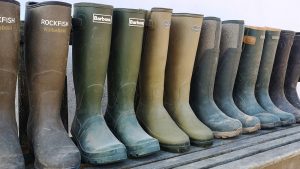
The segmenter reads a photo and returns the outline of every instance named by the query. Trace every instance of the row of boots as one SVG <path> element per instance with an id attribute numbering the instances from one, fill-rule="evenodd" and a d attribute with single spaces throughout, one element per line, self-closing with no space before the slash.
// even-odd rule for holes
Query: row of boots
<path id="1" fill-rule="evenodd" d="M 50 1 L 40 3 L 28 2 L 26 6 L 25 27 L 25 60 L 30 108 L 28 123 L 28 138 L 35 157 L 35 168 L 79 168 L 81 160 L 94 164 L 104 164 L 123 160 L 128 157 L 135 158 L 152 154 L 162 149 L 172 152 L 184 152 L 190 149 L 190 144 L 197 146 L 210 146 L 213 142 L 213 138 L 227 138 L 236 136 L 242 133 L 250 133 L 258 130 L 290 125 L 300 121 L 300 102 L 296 92 L 296 87 L 300 74 L 300 35 L 292 31 L 283 31 L 271 28 L 245 27 L 243 21 L 237 20 L 222 21 L 215 17 L 204 17 L 198 14 L 179 13 L 173 14 L 172 9 L 154 8 L 150 11 L 134 9 L 115 9 L 111 6 L 89 3 L 78 3 L 74 5 L 74 15 L 71 19 L 71 5 L 63 2 Z M 0 69 L 1 110 L 0 127 L 0 168 L 25 168 L 23 156 L 18 140 L 18 134 L 15 119 L 15 93 L 18 70 L 20 11 L 19 3 L 13 0 L 0 0 L 0 12 L 3 17 L 0 29 L 0 55 L 2 62 Z M 60 116 L 60 110 L 66 72 L 66 67 L 71 26 L 72 26 L 73 73 L 76 98 L 76 111 L 71 130 L 73 142 L 69 137 L 63 126 Z M 101 113 L 101 101 L 107 74 L 108 102 L 106 113 Z"/>

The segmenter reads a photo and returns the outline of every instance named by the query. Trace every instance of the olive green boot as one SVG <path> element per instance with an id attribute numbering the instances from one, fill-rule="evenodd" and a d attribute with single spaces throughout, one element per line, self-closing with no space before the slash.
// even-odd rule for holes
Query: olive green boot
<path id="1" fill-rule="evenodd" d="M 143 48 L 139 78 L 139 99 L 137 109 L 137 117 L 140 123 L 149 134 L 158 140 L 162 149 L 173 152 L 183 152 L 189 150 L 190 143 L 189 138 L 176 124 L 172 119 L 164 107 L 163 102 L 165 68 L 167 57 L 172 10 L 163 8 L 153 8 L 148 14 L 147 23 L 146 21 L 147 26 L 145 31 Z"/>
<path id="2" fill-rule="evenodd" d="M 226 138 L 233 137 L 239 135 L 242 131 L 242 125 L 240 121 L 227 116 L 218 108 L 214 101 L 213 96 L 213 90 L 217 68 L 219 55 L 219 49 L 221 30 L 221 22 L 219 18 L 213 17 L 205 17 L 203 22 L 201 34 L 196 58 L 192 80 L 191 89 L 191 93 L 190 102 L 193 109 L 198 118 L 212 130 L 216 138 Z"/>
<path id="3" fill-rule="evenodd" d="M 272 70 L 273 65 L 275 57 L 276 50 L 278 43 L 280 32 L 278 29 L 266 28 L 265 38 L 264 43 L 262 56 L 259 69 L 255 90 L 255 95 L 258 102 L 263 108 L 272 114 L 273 114 L 279 117 L 282 125 L 287 126 L 285 125 L 290 125 L 296 122 L 296 120 L 293 114 L 285 112 L 276 107 L 272 101 L 269 95 L 269 86 Z"/>
<path id="4" fill-rule="evenodd" d="M 149 136 L 142 128 L 137 121 L 134 109 L 134 99 L 140 64 L 144 29 L 146 11 L 134 9 L 114 9 L 113 16 L 113 23 L 112 40 L 108 71 L 108 105 L 105 117 L 107 124 L 119 140 L 124 143 L 127 149 L 127 154 L 132 157 L 139 157 L 154 153 L 160 150 L 159 143 L 157 140 Z"/>
<path id="5" fill-rule="evenodd" d="M 257 80 L 258 70 L 259 72 L 259 66 L 261 59 L 265 36 L 265 29 L 257 27 L 246 27 L 245 30 L 243 44 L 243 49 L 239 65 L 237 76 L 235 82 L 234 90 L 233 94 L 234 100 L 239 109 L 245 113 L 249 115 L 258 117 L 261 123 L 261 129 L 273 128 L 281 125 L 280 118 L 268 112 L 261 107 L 257 101 L 255 97 L 255 84 Z"/>
<path id="6" fill-rule="evenodd" d="M 109 57 L 109 53 L 111 40 L 112 24 L 112 6 L 88 3 L 76 3 L 74 11 L 73 38 L 73 74 L 77 105 L 76 112 L 72 125 L 71 131 L 72 135 L 80 150 L 83 161 L 95 164 L 102 164 L 114 162 L 126 159 L 127 158 L 125 146 L 114 136 L 107 126 L 101 111 L 101 100 L 103 92 Z"/>
<path id="7" fill-rule="evenodd" d="M 15 104 L 16 86 L 18 71 L 18 60 L 20 45 L 20 3 L 16 1 L 12 0 L 0 0 L 0 14 L 1 18 L 0 27 L 0 57 L 1 61 L 0 68 L 0 95 L 1 93 L 0 102 L 0 153 L 1 151 L 0 160 L 0 169 L 25 169 L 24 159 L 23 156 L 18 136 L 18 130 L 15 115 Z"/>
<path id="8" fill-rule="evenodd" d="M 218 65 L 215 82 L 214 91 L 214 98 L 217 105 L 225 114 L 232 118 L 237 119 L 242 123 L 243 129 L 243 133 L 248 133 L 256 131 L 260 128 L 260 120 L 256 117 L 247 115 L 240 110 L 238 108 L 235 104 L 232 96 L 234 84 L 240 59 L 242 48 L 242 43 L 244 32 L 244 21 L 238 20 L 230 20 L 222 22 L 222 29 L 220 47 L 220 52 Z"/>
<path id="9" fill-rule="evenodd" d="M 170 38 L 165 77 L 165 83 L 164 104 L 167 110 L 173 119 L 182 130 L 189 136 L 191 144 L 199 146 L 204 146 L 211 145 L 213 140 L 213 132 L 198 119 L 191 108 L 189 103 L 190 87 L 191 80 L 196 53 L 203 20 L 203 16 L 196 14 L 183 14 L 179 13 L 177 14 L 173 14 L 171 24 Z"/>

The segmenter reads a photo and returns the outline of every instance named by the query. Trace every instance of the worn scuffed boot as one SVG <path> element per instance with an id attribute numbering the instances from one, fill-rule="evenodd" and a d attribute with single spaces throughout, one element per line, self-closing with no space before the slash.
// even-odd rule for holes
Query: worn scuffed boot
<path id="1" fill-rule="evenodd" d="M 15 115 L 15 97 L 16 85 L 18 70 L 18 61 L 20 41 L 20 6 L 19 2 L 12 0 L 7 1 L 1 0 L 0 3 L 0 16 L 1 21 L 0 26 L 0 57 L 1 61 L 0 68 L 0 92 L 1 96 L 0 103 L 0 153 L 1 151 L 0 160 L 0 169 L 25 169 L 24 159 L 22 153 L 21 147 L 19 142 L 17 125 Z"/>
<path id="2" fill-rule="evenodd" d="M 31 147 L 34 151 L 35 161 L 35 168 L 52 169 L 64 169 L 79 168 L 80 164 L 80 153 L 77 148 L 69 137 L 62 123 L 60 116 L 60 110 L 63 92 L 65 84 L 66 65 L 68 52 L 69 38 L 71 27 L 71 5 L 66 3 L 53 1 L 38 3 L 28 3 L 25 24 L 25 58 L 28 88 L 30 109 L 28 124 L 28 136 L 30 141 Z"/>
<path id="3" fill-rule="evenodd" d="M 103 114 L 101 111 L 101 101 L 104 89 L 104 85 L 108 64 L 111 40 L 112 24 L 112 6 L 90 3 L 78 3 L 74 5 L 73 44 L 73 75 L 77 105 L 76 111 L 71 130 L 73 137 L 81 152 L 82 160 L 89 163 L 96 164 L 105 164 L 123 160 L 127 158 L 126 149 L 124 145 L 115 137 L 106 124 Z"/>
<path id="4" fill-rule="evenodd" d="M 193 14 L 183 14 L 179 13 L 172 15 L 170 38 L 165 77 L 165 83 L 164 104 L 169 114 L 181 129 L 189 136 L 191 144 L 199 146 L 204 146 L 211 145 L 213 140 L 213 135 L 212 131 L 199 120 L 191 108 L 189 103 L 190 87 L 191 80 L 196 53 L 203 20 L 203 15 Z"/>
<path id="5" fill-rule="evenodd" d="M 281 121 L 281 124 L 284 126 L 292 124 L 296 122 L 294 115 L 290 113 L 285 112 L 277 108 L 272 101 L 269 95 L 269 86 L 275 55 L 275 54 L 278 43 L 280 32 L 278 29 L 266 28 L 265 38 L 264 43 L 261 61 L 260 64 L 259 71 L 256 84 L 255 93 L 256 98 L 259 104 L 266 110 L 270 113 L 275 115 L 279 117 Z"/>
<path id="6" fill-rule="evenodd" d="M 135 9 L 114 9 L 113 16 L 113 23 L 112 40 L 108 71 L 108 104 L 105 119 L 109 127 L 120 141 L 126 146 L 128 155 L 132 157 L 139 157 L 151 154 L 160 150 L 159 143 L 157 140 L 149 136 L 142 128 L 137 121 L 134 109 L 134 99 L 137 81 L 140 65 L 145 19 L 146 11 Z"/>
<path id="7" fill-rule="evenodd" d="M 287 70 L 286 74 L 285 83 L 284 89 L 285 95 L 288 101 L 294 106 L 299 109 L 300 109 L 300 100 L 297 93 L 296 87 L 300 77 L 300 33 L 296 33 L 291 50 L 289 58 Z"/>
<path id="8" fill-rule="evenodd" d="M 245 28 L 245 30 L 241 57 L 238 70 L 237 76 L 235 82 L 234 90 L 233 94 L 234 100 L 238 108 L 248 115 L 254 116 L 258 117 L 261 123 L 261 128 L 266 129 L 273 128 L 281 125 L 280 118 L 273 114 L 269 113 L 260 106 L 255 97 L 255 86 L 259 69 L 259 65 L 261 60 L 262 51 L 265 37 L 265 29 L 258 27 L 249 27 L 251 26 Z"/>
<path id="9" fill-rule="evenodd" d="M 256 117 L 247 115 L 240 110 L 238 108 L 235 104 L 232 96 L 234 84 L 240 59 L 242 48 L 242 44 L 244 32 L 244 21 L 238 20 L 230 20 L 222 22 L 222 26 L 220 46 L 220 52 L 218 65 L 215 82 L 214 91 L 214 99 L 218 107 L 227 115 L 232 118 L 239 120 L 242 124 L 243 129 L 243 133 L 247 133 L 254 132 L 260 129 L 260 120 Z"/>
<path id="10" fill-rule="evenodd" d="M 269 90 L 270 96 L 274 104 L 280 109 L 289 113 L 292 113 L 296 118 L 297 123 L 299 123 L 300 121 L 300 109 L 298 109 L 291 104 L 287 99 L 284 92 L 284 86 L 286 75 L 287 66 L 291 49 L 294 40 L 295 32 L 286 30 L 282 30 L 280 34 L 280 37 L 278 45 L 276 52 L 275 59 L 272 71 Z"/>
<path id="11" fill-rule="evenodd" d="M 190 143 L 189 138 L 176 124 L 172 119 L 164 107 L 163 102 L 165 67 L 167 59 L 168 46 L 169 42 L 169 36 L 172 12 L 172 9 L 158 8 L 152 8 L 151 12 L 148 13 L 148 17 L 146 23 L 147 26 L 145 31 L 143 48 L 139 78 L 139 99 L 137 109 L 137 117 L 140 123 L 149 134 L 158 140 L 162 149 L 173 152 L 183 152 L 189 150 Z"/>
<path id="12" fill-rule="evenodd" d="M 218 108 L 213 99 L 213 91 L 218 62 L 219 54 L 219 48 L 221 32 L 221 22 L 219 18 L 213 17 L 205 17 L 203 22 L 201 35 L 199 41 L 196 59 L 194 66 L 194 69 L 191 86 L 190 101 L 191 106 L 198 118 L 212 130 L 216 138 L 226 138 L 233 137 L 239 135 L 242 131 L 242 125 L 240 121 L 227 116 Z"/>

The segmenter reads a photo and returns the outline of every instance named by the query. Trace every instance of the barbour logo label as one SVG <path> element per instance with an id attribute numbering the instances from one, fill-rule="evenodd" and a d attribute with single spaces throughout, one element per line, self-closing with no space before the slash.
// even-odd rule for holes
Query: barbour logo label
<path id="1" fill-rule="evenodd" d="M 145 23 L 145 20 L 144 19 L 136 18 L 129 18 L 129 26 L 136 27 L 144 27 Z"/>
<path id="2" fill-rule="evenodd" d="M 279 36 L 272 36 L 273 41 L 274 40 L 278 40 L 279 38 Z"/>
<path id="3" fill-rule="evenodd" d="M 256 41 L 256 37 L 252 36 L 244 36 L 243 42 L 245 43 L 243 44 L 255 45 Z"/>
<path id="4" fill-rule="evenodd" d="M 171 21 L 164 21 L 163 24 L 165 28 L 170 28 L 171 24 Z"/>
<path id="5" fill-rule="evenodd" d="M 110 15 L 97 14 L 93 14 L 93 22 L 96 23 L 113 24 L 112 23 L 112 16 Z"/>
<path id="6" fill-rule="evenodd" d="M 16 19 L 12 17 L 0 17 L 0 23 L 12 24 L 16 23 Z"/>
<path id="7" fill-rule="evenodd" d="M 201 26 L 196 25 L 192 27 L 192 30 L 196 32 L 200 32 L 201 30 Z"/>

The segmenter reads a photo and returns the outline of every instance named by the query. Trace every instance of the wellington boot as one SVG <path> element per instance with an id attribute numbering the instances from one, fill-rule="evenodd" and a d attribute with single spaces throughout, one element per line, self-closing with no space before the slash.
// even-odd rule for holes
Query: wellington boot
<path id="1" fill-rule="evenodd" d="M 189 150 L 190 143 L 188 137 L 176 124 L 172 119 L 164 107 L 163 103 L 165 64 L 166 66 L 169 38 L 172 10 L 170 9 L 158 8 L 154 8 L 148 13 L 147 28 L 144 37 L 143 51 L 141 60 L 141 64 L 139 78 L 139 100 L 137 110 L 137 117 L 140 123 L 149 134 L 158 140 L 162 149 L 173 152 L 183 152 Z"/>
<path id="2" fill-rule="evenodd" d="M 289 102 L 294 106 L 299 109 L 300 109 L 300 101 L 297 92 L 296 88 L 300 77 L 300 33 L 296 33 L 293 44 L 291 50 L 289 58 L 288 64 L 285 81 L 285 95 Z"/>
<path id="3" fill-rule="evenodd" d="M 246 27 L 245 30 L 243 44 L 243 49 L 240 60 L 237 76 L 235 82 L 234 90 L 233 94 L 234 100 L 239 109 L 245 113 L 249 115 L 258 117 L 261 123 L 261 128 L 265 129 L 269 128 L 273 128 L 281 125 L 280 118 L 275 115 L 271 114 L 262 108 L 257 101 L 255 97 L 255 86 L 259 69 L 259 65 L 261 60 L 262 51 L 265 37 L 265 29 L 257 27 Z"/>
<path id="4" fill-rule="evenodd" d="M 65 82 L 66 67 L 68 50 L 69 38 L 71 27 L 71 5 L 66 3 L 54 1 L 50 1 L 42 3 L 28 3 L 27 8 L 25 24 L 25 52 L 26 68 L 30 108 L 30 112 L 28 122 L 28 136 L 35 155 L 35 168 L 49 168 L 62 169 L 79 168 L 80 164 L 80 153 L 77 148 L 69 137 L 64 127 L 60 117 L 60 110 Z"/>
<path id="5" fill-rule="evenodd" d="M 279 117 L 281 121 L 281 124 L 284 126 L 292 124 L 296 122 L 296 120 L 293 114 L 285 112 L 276 107 L 272 101 L 269 95 L 269 86 L 272 70 L 273 65 L 275 57 L 276 50 L 278 43 L 280 32 L 280 30 L 278 30 L 270 28 L 266 28 L 265 38 L 264 43 L 262 56 L 260 64 L 259 71 L 256 84 L 255 93 L 256 98 L 259 104 L 266 110 L 272 114 L 273 114 Z"/>
<path id="6" fill-rule="evenodd" d="M 269 90 L 270 96 L 274 104 L 280 109 L 286 112 L 291 113 L 296 117 L 297 124 L 298 123 L 300 122 L 300 109 L 298 109 L 291 104 L 287 99 L 284 92 L 284 83 L 286 76 L 287 66 L 291 49 L 294 40 L 295 32 L 286 30 L 282 30 L 281 32 L 277 49 L 271 77 Z"/>
<path id="7" fill-rule="evenodd" d="M 20 6 L 19 2 L 12 0 L 0 0 L 0 14 L 2 22 L 0 24 L 0 57 L 1 61 L 0 68 L 0 79 L 2 83 L 0 83 L 0 90 L 1 94 L 0 105 L 0 149 L 1 154 L 0 157 L 0 169 L 25 169 L 24 159 L 22 153 L 21 148 L 18 137 L 18 131 L 15 116 L 15 99 L 16 83 L 18 71 L 18 62 L 20 38 Z"/>
<path id="8" fill-rule="evenodd" d="M 114 9 L 113 16 L 113 23 L 112 40 L 108 71 L 108 105 L 105 118 L 110 128 L 115 134 L 120 141 L 124 143 L 127 149 L 127 154 L 132 157 L 139 157 L 154 153 L 160 150 L 159 143 L 157 140 L 149 136 L 142 128 L 137 121 L 134 109 L 134 99 L 140 64 L 144 29 L 146 11 L 133 9 Z"/>
<path id="9" fill-rule="evenodd" d="M 248 133 L 256 131 L 260 128 L 260 120 L 256 117 L 247 115 L 238 109 L 238 108 L 235 104 L 232 96 L 234 84 L 240 59 L 242 48 L 242 43 L 244 32 L 244 21 L 236 20 L 231 20 L 227 21 L 222 21 L 222 29 L 220 46 L 220 50 L 219 61 L 216 76 L 214 90 L 214 98 L 217 105 L 226 115 L 232 118 L 239 120 L 242 124 L 243 129 L 243 133 Z"/>
<path id="10" fill-rule="evenodd" d="M 226 138 L 233 137 L 239 135 L 242 131 L 242 125 L 240 121 L 227 116 L 218 108 L 213 99 L 213 90 L 217 68 L 218 61 L 219 55 L 219 49 L 221 30 L 221 22 L 219 18 L 213 17 L 205 17 L 204 22 L 203 20 L 202 30 L 199 43 L 194 69 L 192 80 L 191 89 L 190 102 L 193 109 L 198 118 L 212 130 L 216 138 Z"/>
<path id="11" fill-rule="evenodd" d="M 211 145 L 213 141 L 213 135 L 212 131 L 199 120 L 191 108 L 189 103 L 190 87 L 191 80 L 196 53 L 203 20 L 203 16 L 194 14 L 173 14 L 171 24 L 170 39 L 166 69 L 164 103 L 166 109 L 177 124 L 189 137 L 192 145 L 203 146 Z"/>
<path id="12" fill-rule="evenodd" d="M 110 163 L 126 159 L 127 157 L 125 146 L 115 137 L 108 127 L 104 119 L 103 113 L 101 111 L 101 101 L 104 89 L 104 84 L 107 70 L 111 40 L 112 24 L 112 6 L 89 3 L 78 3 L 74 5 L 73 42 L 73 73 L 77 107 L 71 130 L 72 135 L 80 150 L 83 161 L 94 164 L 101 164 Z"/>

